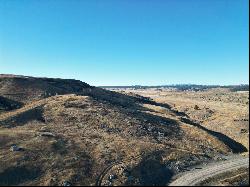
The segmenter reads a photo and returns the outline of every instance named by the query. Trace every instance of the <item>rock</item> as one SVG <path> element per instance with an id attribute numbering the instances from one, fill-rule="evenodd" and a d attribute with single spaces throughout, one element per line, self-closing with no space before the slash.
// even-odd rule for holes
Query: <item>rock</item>
<path id="1" fill-rule="evenodd" d="M 111 182 L 118 177 L 114 174 L 110 174 L 108 178 L 109 181 Z"/>
<path id="2" fill-rule="evenodd" d="M 160 132 L 158 132 L 158 136 L 160 137 L 164 137 L 164 133 Z"/>
<path id="3" fill-rule="evenodd" d="M 107 182 L 107 186 L 112 186 L 112 182 L 108 181 Z"/>
<path id="4" fill-rule="evenodd" d="M 109 127 L 105 124 L 101 124 L 100 127 L 101 129 L 105 129 Z"/>
<path id="5" fill-rule="evenodd" d="M 14 144 L 12 145 L 11 146 L 10 150 L 14 152 L 15 151 L 21 151 L 23 149 L 19 147 L 18 146 Z"/>
<path id="6" fill-rule="evenodd" d="M 55 135 L 53 133 L 49 132 L 43 132 L 39 135 L 45 137 L 55 137 Z"/>
<path id="7" fill-rule="evenodd" d="M 64 181 L 62 184 L 62 186 L 72 186 L 72 184 L 68 181 Z"/>
<path id="8" fill-rule="evenodd" d="M 44 126 L 40 128 L 40 132 L 47 132 L 48 130 L 49 129 L 45 126 Z"/>

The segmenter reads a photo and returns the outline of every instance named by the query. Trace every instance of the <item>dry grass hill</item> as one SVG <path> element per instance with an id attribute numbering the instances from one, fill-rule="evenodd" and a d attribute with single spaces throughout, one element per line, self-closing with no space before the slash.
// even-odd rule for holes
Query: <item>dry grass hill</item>
<path id="1" fill-rule="evenodd" d="M 225 135 L 210 130 L 193 121 L 183 112 L 179 112 L 167 104 L 154 101 L 148 98 L 134 94 L 127 95 L 93 87 L 81 81 L 45 78 L 39 78 L 9 75 L 0 75 L 0 185 L 166 185 L 174 174 L 185 170 L 188 166 L 209 161 L 225 154 L 245 152 L 247 148 Z M 19 148 L 13 151 L 13 145 Z"/>

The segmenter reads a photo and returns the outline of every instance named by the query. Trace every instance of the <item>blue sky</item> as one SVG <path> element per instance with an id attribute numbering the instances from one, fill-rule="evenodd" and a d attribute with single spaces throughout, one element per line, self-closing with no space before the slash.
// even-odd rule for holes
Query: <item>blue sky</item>
<path id="1" fill-rule="evenodd" d="M 79 79 L 93 85 L 154 85 L 183 83 L 206 84 L 237 84 L 249 82 L 249 52 L 249 28 L 249 0 L 10 0 L 0 0 L 0 73 L 4 73 L 28 75 Z"/>

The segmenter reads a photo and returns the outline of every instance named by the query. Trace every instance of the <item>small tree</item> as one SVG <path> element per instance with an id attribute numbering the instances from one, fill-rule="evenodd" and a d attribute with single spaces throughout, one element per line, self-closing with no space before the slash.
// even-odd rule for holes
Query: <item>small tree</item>
<path id="1" fill-rule="evenodd" d="M 195 105 L 194 108 L 195 110 L 199 110 L 200 109 L 198 105 Z"/>

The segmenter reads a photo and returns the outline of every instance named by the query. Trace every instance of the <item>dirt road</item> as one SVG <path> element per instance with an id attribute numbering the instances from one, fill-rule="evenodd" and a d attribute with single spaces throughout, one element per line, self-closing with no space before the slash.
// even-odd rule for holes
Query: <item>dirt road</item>
<path id="1" fill-rule="evenodd" d="M 249 167 L 249 157 L 236 157 L 228 160 L 215 163 L 208 165 L 202 168 L 196 169 L 192 171 L 184 173 L 184 174 L 171 183 L 170 184 L 169 186 L 192 186 L 196 185 L 205 180 L 211 177 L 213 177 L 219 174 L 220 174 L 231 171 L 241 168 L 245 167 Z"/>

